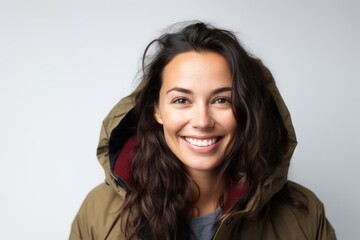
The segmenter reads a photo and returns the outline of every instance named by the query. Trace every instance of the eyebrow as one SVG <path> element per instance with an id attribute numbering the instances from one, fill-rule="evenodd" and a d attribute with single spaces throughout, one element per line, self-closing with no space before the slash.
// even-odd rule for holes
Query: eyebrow
<path id="1" fill-rule="evenodd" d="M 193 92 L 189 89 L 179 87 L 175 87 L 173 88 L 172 88 L 166 92 L 166 94 L 171 93 L 169 92 L 176 91 L 181 92 L 187 94 L 193 94 Z M 212 94 L 218 94 L 224 92 L 230 91 L 233 89 L 230 87 L 221 87 L 223 88 L 218 88 L 212 91 Z"/>

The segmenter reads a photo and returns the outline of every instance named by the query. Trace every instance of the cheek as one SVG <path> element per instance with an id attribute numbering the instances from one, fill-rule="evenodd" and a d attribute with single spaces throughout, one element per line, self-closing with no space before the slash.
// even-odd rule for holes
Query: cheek
<path id="1" fill-rule="evenodd" d="M 162 119 L 162 123 L 165 130 L 165 128 L 171 131 L 177 131 L 184 127 L 188 121 L 187 122 L 188 117 L 186 111 L 181 111 L 163 107 L 161 113 Z"/>
<path id="2" fill-rule="evenodd" d="M 180 139 L 179 138 L 183 133 L 184 135 L 184 130 L 186 127 L 186 121 L 181 116 L 183 115 L 179 114 L 173 114 L 169 115 L 163 116 L 163 130 L 165 139 L 169 147 L 173 150 L 174 150 L 174 148 L 177 144 Z"/>
<path id="3" fill-rule="evenodd" d="M 169 136 L 167 137 L 173 137 L 173 135 L 177 135 L 178 132 L 182 129 L 184 125 L 183 125 L 181 120 L 179 118 L 175 117 L 169 117 L 167 118 L 163 118 L 163 124 L 164 134 L 167 135 Z"/>
<path id="4" fill-rule="evenodd" d="M 177 133 L 179 132 L 178 128 L 176 128 L 175 124 L 171 125 L 168 125 L 164 124 L 163 126 L 163 130 L 165 141 L 167 145 L 170 149 L 172 152 L 176 151 L 178 144 L 179 139 L 178 138 L 179 134 Z"/>
<path id="5" fill-rule="evenodd" d="M 231 113 L 231 114 L 226 115 L 228 116 L 223 116 L 222 119 L 222 124 L 223 126 L 227 131 L 230 135 L 235 135 L 238 129 L 238 124 L 236 119 L 232 112 Z"/>

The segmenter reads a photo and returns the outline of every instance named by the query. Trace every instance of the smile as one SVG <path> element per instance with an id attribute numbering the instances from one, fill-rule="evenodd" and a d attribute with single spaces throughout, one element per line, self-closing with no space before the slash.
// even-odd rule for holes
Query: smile
<path id="1" fill-rule="evenodd" d="M 218 139 L 219 138 L 203 139 L 198 139 L 187 137 L 183 138 L 189 143 L 195 146 L 200 147 L 204 147 L 212 145 L 216 143 Z"/>

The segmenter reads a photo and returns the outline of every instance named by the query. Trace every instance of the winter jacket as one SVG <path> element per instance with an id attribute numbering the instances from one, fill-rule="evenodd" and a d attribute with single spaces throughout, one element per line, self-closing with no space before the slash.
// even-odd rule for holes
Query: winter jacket
<path id="1" fill-rule="evenodd" d="M 260 197 L 256 192 L 244 209 L 229 215 L 221 221 L 214 235 L 213 240 L 248 239 L 300 239 L 315 239 L 336 239 L 334 230 L 326 218 L 323 204 L 311 191 L 300 185 L 287 180 L 287 174 L 291 157 L 297 143 L 295 134 L 289 113 L 280 95 L 270 72 L 264 67 L 267 77 L 267 86 L 272 93 L 289 134 L 290 140 L 290 146 L 286 156 L 286 161 L 274 171 L 273 175 L 265 182 L 266 192 L 261 196 L 264 201 L 259 201 Z M 98 159 L 104 170 L 106 177 L 105 182 L 93 189 L 85 199 L 72 224 L 70 236 L 70 240 L 81 240 L 100 239 L 121 240 L 125 239 L 121 229 L 121 217 L 119 213 L 127 191 L 131 188 L 131 161 L 135 142 L 134 133 L 136 128 L 132 109 L 134 105 L 134 97 L 141 85 L 131 95 L 121 100 L 110 112 L 103 122 L 97 153 Z M 280 194 L 285 187 L 290 190 L 300 192 L 308 198 L 308 210 L 296 207 Z M 249 212 L 258 212 L 257 217 L 247 221 L 243 219 L 244 214 Z M 139 239 L 152 239 L 145 234 L 140 234 Z M 235 190 L 233 196 L 242 195 Z M 233 203 L 238 199 L 232 199 Z"/>

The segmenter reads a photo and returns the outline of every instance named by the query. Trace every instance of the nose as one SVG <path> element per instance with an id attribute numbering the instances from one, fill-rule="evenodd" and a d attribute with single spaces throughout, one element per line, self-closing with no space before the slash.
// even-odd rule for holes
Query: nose
<path id="1" fill-rule="evenodd" d="M 194 108 L 192 112 L 191 125 L 191 126 L 195 128 L 202 129 L 212 128 L 214 125 L 214 120 L 212 116 L 211 112 L 208 106 L 205 105 L 207 104 L 202 104 L 198 106 L 194 106 Z"/>

